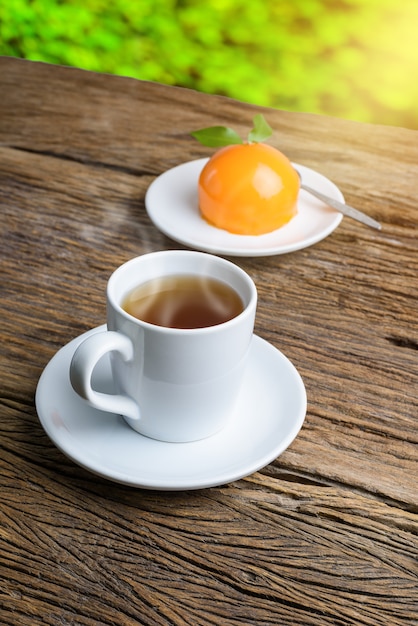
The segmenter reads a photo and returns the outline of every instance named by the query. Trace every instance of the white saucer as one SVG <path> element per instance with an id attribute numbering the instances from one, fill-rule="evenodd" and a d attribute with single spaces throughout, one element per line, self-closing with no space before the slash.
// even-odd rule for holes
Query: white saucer
<path id="1" fill-rule="evenodd" d="M 76 463 L 98 475 L 120 483 L 142 488 L 164 490 L 187 490 L 204 488 L 223 484 L 242 478 L 266 466 L 288 447 L 297 435 L 304 421 L 307 403 L 304 384 L 296 369 L 283 354 L 263 339 L 254 335 L 249 363 L 235 416 L 221 432 L 207 439 L 190 443 L 164 443 L 142 436 L 131 429 L 121 417 L 91 408 L 73 391 L 69 379 L 69 365 L 76 347 L 88 335 L 107 328 L 103 325 L 75 339 L 58 351 L 46 367 L 40 378 L 36 393 L 36 407 L 41 424 L 55 445 Z M 94 384 L 98 389 L 107 390 L 112 386 L 109 361 L 107 355 L 97 364 Z"/>
<path id="2" fill-rule="evenodd" d="M 254 236 L 236 235 L 210 225 L 201 217 L 198 206 L 198 179 L 201 171 L 208 159 L 204 158 L 179 165 L 167 171 L 154 180 L 148 189 L 145 198 L 145 204 L 148 215 L 156 227 L 166 235 L 180 243 L 199 250 L 233 256 L 267 256 L 288 253 L 313 245 L 333 232 L 342 220 L 342 214 L 326 205 L 303 190 L 299 194 L 298 213 L 289 223 L 277 230 L 264 235 Z M 302 176 L 304 183 L 339 201 L 344 202 L 344 198 L 337 186 L 324 176 L 307 167 L 297 164 L 293 164 Z"/>

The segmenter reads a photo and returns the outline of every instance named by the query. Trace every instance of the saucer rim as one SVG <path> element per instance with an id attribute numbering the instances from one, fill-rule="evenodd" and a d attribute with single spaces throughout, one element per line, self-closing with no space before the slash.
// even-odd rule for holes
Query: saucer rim
<path id="1" fill-rule="evenodd" d="M 281 238 L 292 226 L 293 220 L 281 228 L 264 235 L 250 236 L 233 234 L 206 223 L 201 216 L 198 223 L 204 232 L 198 239 L 182 234 L 181 224 L 186 218 L 182 215 L 175 223 L 175 227 L 168 225 L 165 219 L 161 201 L 156 202 L 154 198 L 155 193 L 160 193 L 165 181 L 177 173 L 197 169 L 197 175 L 193 171 L 193 183 L 197 189 L 197 180 L 199 173 L 209 158 L 204 157 L 179 164 L 163 172 L 152 181 L 145 194 L 145 209 L 150 220 L 158 230 L 171 239 L 188 247 L 211 253 L 242 257 L 258 257 L 273 256 L 295 252 L 314 245 L 331 235 L 341 222 L 343 218 L 343 214 L 329 207 L 325 207 L 329 217 L 329 222 L 323 228 L 292 243 L 263 245 L 266 240 L 270 241 L 276 235 Z M 344 203 L 344 197 L 338 186 L 321 173 L 306 166 L 292 162 L 293 166 L 304 176 L 314 176 L 316 181 L 308 181 L 310 185 L 321 190 L 318 186 L 318 181 L 328 186 L 324 193 Z M 300 211 L 310 211 L 305 207 L 312 203 L 316 208 L 324 203 L 301 189 L 298 201 Z M 215 244 L 211 236 L 217 231 L 222 232 L 222 237 L 230 240 L 231 244 Z M 255 243 L 261 242 L 260 246 L 251 247 L 245 246 L 245 241 Z M 307 196 L 310 202 L 305 205 Z"/>
<path id="2" fill-rule="evenodd" d="M 39 379 L 35 396 L 35 403 L 39 421 L 52 443 L 68 458 L 91 473 L 116 483 L 147 490 L 166 491 L 184 491 L 202 489 L 224 485 L 246 477 L 265 467 L 284 452 L 291 444 L 297 436 L 305 421 L 307 406 L 307 399 L 306 390 L 302 379 L 297 369 L 281 351 L 264 339 L 254 334 L 253 341 L 258 343 L 259 350 L 273 350 L 276 356 L 288 369 L 288 373 L 292 373 L 294 385 L 298 387 L 298 404 L 297 415 L 292 418 L 293 423 L 291 428 L 277 441 L 266 450 L 263 455 L 259 455 L 248 463 L 241 462 L 242 467 L 228 473 L 224 466 L 221 470 L 215 468 L 214 473 L 217 477 L 194 480 L 192 476 L 188 476 L 181 482 L 177 479 L 171 480 L 168 476 L 163 479 L 155 480 L 147 480 L 136 478 L 127 472 L 117 472 L 103 465 L 99 467 L 94 457 L 80 453 L 73 449 L 71 439 L 64 441 L 57 435 L 58 427 L 54 427 L 52 423 L 53 419 L 42 410 L 42 398 L 49 377 L 53 376 L 57 369 L 57 364 L 63 368 L 70 359 L 76 347 L 84 338 L 93 333 L 106 330 L 107 325 L 102 325 L 86 332 L 73 339 L 59 349 L 46 365 Z M 150 441 L 155 446 L 163 448 L 167 446 L 183 446 L 186 451 L 191 449 L 197 444 L 201 445 L 205 440 L 183 444 L 175 444 L 153 440 L 132 431 L 132 435 L 141 437 L 143 441 Z M 129 429 L 122 417 L 109 414 L 118 420 L 122 427 Z M 86 407 L 85 411 L 101 413 L 90 407 Z M 69 377 L 66 382 L 72 392 Z M 222 437 L 222 431 L 213 437 Z M 290 421 L 286 416 L 285 421 Z"/>

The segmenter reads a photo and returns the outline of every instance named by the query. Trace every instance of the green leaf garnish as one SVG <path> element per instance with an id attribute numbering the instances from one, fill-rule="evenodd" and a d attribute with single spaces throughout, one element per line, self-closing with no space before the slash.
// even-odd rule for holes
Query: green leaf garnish
<path id="1" fill-rule="evenodd" d="M 192 136 L 198 140 L 199 142 L 208 147 L 221 147 L 233 144 L 239 144 L 243 143 L 241 138 L 233 129 L 222 126 L 214 126 L 191 132 Z"/>
<path id="2" fill-rule="evenodd" d="M 191 135 L 195 138 L 202 144 L 208 147 L 222 147 L 234 144 L 240 144 L 244 143 L 240 136 L 232 128 L 221 126 L 213 126 L 192 132 Z M 248 143 L 256 143 L 261 142 L 270 137 L 273 131 L 262 114 L 256 114 L 253 119 L 253 128 L 248 135 L 247 139 Z"/>
<path id="3" fill-rule="evenodd" d="M 257 114 L 253 119 L 254 128 L 252 130 L 248 135 L 248 140 L 251 144 L 251 142 L 261 142 L 263 141 L 272 135 L 273 131 L 267 122 L 262 114 Z"/>

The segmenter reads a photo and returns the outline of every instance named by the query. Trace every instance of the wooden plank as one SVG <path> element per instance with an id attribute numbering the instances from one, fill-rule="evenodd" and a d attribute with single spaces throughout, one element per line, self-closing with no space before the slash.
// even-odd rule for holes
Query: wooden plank
<path id="1" fill-rule="evenodd" d="M 73 337 L 105 321 L 104 291 L 109 274 L 126 259 L 153 250 L 182 247 L 156 230 L 145 213 L 144 194 L 156 175 L 179 163 L 210 154 L 189 136 L 191 130 L 217 123 L 231 125 L 244 135 L 259 107 L 177 88 L 2 57 L 0 61 L 0 209 L 2 219 L 0 305 L 0 622 L 5 624 L 202 625 L 355 625 L 372 626 L 418 624 L 417 459 L 418 371 L 416 193 L 418 147 L 417 132 L 303 114 L 263 110 L 276 132 L 271 141 L 293 160 L 322 172 L 340 186 L 348 202 L 384 223 L 380 234 L 346 219 L 329 238 L 308 249 L 284 256 L 233 259 L 254 277 L 259 293 L 256 332 L 285 353 L 300 371 L 308 392 L 308 416 L 298 438 L 277 460 L 250 477 L 222 487 L 183 493 L 148 492 L 114 484 L 77 466 L 54 447 L 39 424 L 33 401 L 38 377 L 53 354 Z"/>

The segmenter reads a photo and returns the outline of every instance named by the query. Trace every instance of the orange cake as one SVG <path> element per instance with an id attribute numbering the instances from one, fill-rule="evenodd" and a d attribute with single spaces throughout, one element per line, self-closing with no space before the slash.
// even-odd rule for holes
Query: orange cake
<path id="1" fill-rule="evenodd" d="M 247 235 L 258 235 L 270 232 L 279 228 L 290 221 L 297 214 L 297 201 L 299 190 L 299 176 L 286 156 L 275 148 L 264 143 L 242 143 L 222 147 L 211 157 L 201 172 L 198 185 L 199 205 L 202 216 L 212 225 L 236 234 Z"/>

